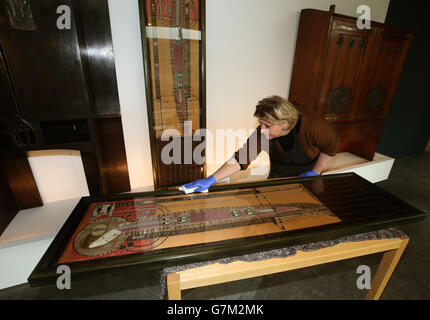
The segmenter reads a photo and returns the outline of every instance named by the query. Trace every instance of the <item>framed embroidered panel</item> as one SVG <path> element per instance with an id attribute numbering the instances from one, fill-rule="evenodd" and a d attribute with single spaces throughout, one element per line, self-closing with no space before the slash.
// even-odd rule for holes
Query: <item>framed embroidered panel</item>
<path id="1" fill-rule="evenodd" d="M 68 265 L 73 275 L 85 275 L 89 273 L 135 265 L 142 269 L 158 269 L 179 264 L 204 261 L 284 247 L 298 244 L 331 239 L 346 235 L 376 230 L 422 219 L 426 214 L 412 207 L 353 173 L 298 179 L 281 178 L 262 182 L 220 186 L 213 186 L 209 193 L 184 194 L 177 190 L 169 190 L 94 198 L 88 197 L 82 198 L 28 279 L 32 286 L 52 282 L 57 277 L 56 270 L 59 265 Z"/>

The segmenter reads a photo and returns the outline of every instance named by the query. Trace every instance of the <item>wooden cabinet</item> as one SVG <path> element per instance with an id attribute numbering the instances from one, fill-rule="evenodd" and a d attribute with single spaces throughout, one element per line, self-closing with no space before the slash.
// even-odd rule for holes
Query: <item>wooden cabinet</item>
<path id="1" fill-rule="evenodd" d="M 405 30 L 391 30 L 387 27 L 383 28 L 376 28 L 375 41 L 366 66 L 364 72 L 362 83 L 362 88 L 359 103 L 355 115 L 355 119 L 370 119 L 378 117 L 383 118 L 388 113 L 393 95 L 402 70 L 409 46 L 412 33 Z"/>
<path id="2" fill-rule="evenodd" d="M 348 151 L 370 160 L 373 158 L 383 126 L 385 117 L 388 112 L 395 89 L 401 73 L 413 33 L 412 29 L 399 28 L 373 22 L 370 29 L 358 29 L 356 23 L 356 18 L 335 14 L 335 7 L 331 6 L 328 12 L 305 8 L 301 13 L 289 97 L 292 102 L 312 109 L 325 116 L 337 131 L 342 140 L 338 151 Z"/>

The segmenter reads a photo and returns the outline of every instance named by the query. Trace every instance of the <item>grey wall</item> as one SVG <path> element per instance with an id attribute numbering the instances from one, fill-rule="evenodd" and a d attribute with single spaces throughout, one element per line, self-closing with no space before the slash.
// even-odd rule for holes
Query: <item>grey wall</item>
<path id="1" fill-rule="evenodd" d="M 430 136 L 430 82 L 428 78 L 430 69 L 429 22 L 429 16 L 425 6 L 426 1 L 416 0 L 391 0 L 389 6 L 385 23 L 400 26 L 414 26 L 416 30 L 409 51 L 402 74 L 397 87 L 382 135 L 377 148 L 377 152 L 396 158 L 423 152 Z"/>

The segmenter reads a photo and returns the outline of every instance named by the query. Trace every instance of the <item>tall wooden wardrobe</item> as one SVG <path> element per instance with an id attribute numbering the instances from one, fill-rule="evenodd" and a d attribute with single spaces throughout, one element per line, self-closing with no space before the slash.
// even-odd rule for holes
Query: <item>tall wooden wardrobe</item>
<path id="1" fill-rule="evenodd" d="M 414 30 L 410 28 L 400 28 L 371 21 L 371 29 L 358 29 L 357 18 L 336 14 L 334 5 L 327 11 L 305 9 L 301 11 L 289 97 L 290 101 L 314 110 L 323 115 L 337 131 L 341 141 L 338 152 L 347 151 L 370 160 L 373 158 L 384 124 L 407 54 Z"/>

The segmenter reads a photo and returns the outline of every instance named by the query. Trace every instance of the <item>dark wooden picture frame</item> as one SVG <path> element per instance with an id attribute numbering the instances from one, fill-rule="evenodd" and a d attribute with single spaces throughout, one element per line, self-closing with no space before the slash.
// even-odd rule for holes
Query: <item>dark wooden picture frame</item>
<path id="1" fill-rule="evenodd" d="M 101 259 L 75 262 L 68 264 L 74 278 L 88 276 L 94 273 L 135 266 L 139 266 L 139 273 L 148 270 L 160 270 L 165 267 L 189 263 L 205 261 L 263 251 L 300 244 L 332 239 L 343 236 L 366 232 L 418 221 L 425 218 L 427 214 L 413 207 L 354 173 L 331 175 L 306 178 L 288 178 L 274 179 L 266 181 L 231 185 L 213 186 L 210 193 L 221 191 L 268 186 L 295 184 L 300 183 L 339 218 L 342 222 L 314 227 L 259 236 L 220 241 L 211 243 L 172 248 Z M 31 286 L 37 286 L 55 283 L 58 276 L 56 272 L 58 260 L 81 221 L 90 204 L 95 202 L 125 200 L 136 198 L 181 195 L 181 191 L 174 189 L 160 191 L 118 195 L 106 197 L 85 197 L 81 199 L 33 271 L 28 280 Z"/>

